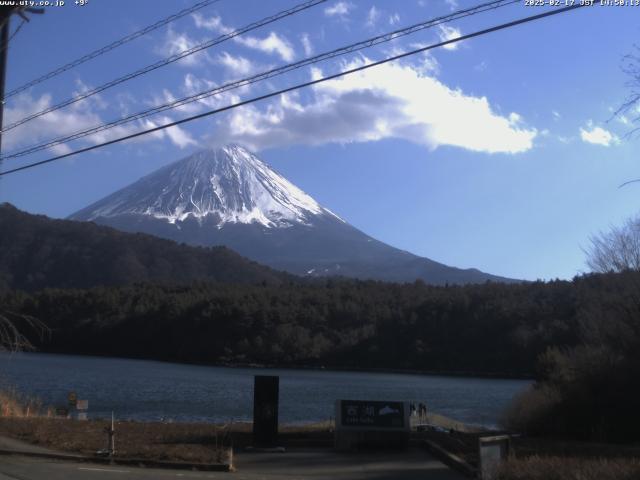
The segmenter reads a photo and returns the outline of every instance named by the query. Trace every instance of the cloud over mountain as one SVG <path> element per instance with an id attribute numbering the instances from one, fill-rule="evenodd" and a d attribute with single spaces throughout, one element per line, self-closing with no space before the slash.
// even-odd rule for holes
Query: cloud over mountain
<path id="1" fill-rule="evenodd" d="M 294 144 L 311 145 L 373 141 L 388 138 L 401 138 L 433 149 L 443 146 L 453 146 L 477 152 L 515 154 L 531 149 L 537 133 L 536 129 L 528 127 L 518 114 L 503 115 L 497 112 L 486 97 L 476 97 L 451 88 L 415 65 L 385 64 L 372 69 L 316 85 L 304 99 L 298 94 L 282 95 L 279 101 L 265 107 L 257 105 L 240 108 L 218 123 L 217 128 L 211 139 L 215 145 L 235 140 L 257 150 Z M 363 57 L 343 66 L 347 70 L 371 62 Z M 312 78 L 321 78 L 322 72 L 318 69 L 312 69 Z"/>

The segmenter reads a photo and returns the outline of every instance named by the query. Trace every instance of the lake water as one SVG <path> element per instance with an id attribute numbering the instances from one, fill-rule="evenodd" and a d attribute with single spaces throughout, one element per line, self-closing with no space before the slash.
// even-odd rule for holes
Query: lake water
<path id="1" fill-rule="evenodd" d="M 119 419 L 221 422 L 250 420 L 252 415 L 253 375 L 280 375 L 280 423 L 304 423 L 329 419 L 333 414 L 335 399 L 394 400 L 425 402 L 430 410 L 463 422 L 495 426 L 503 410 L 514 396 L 525 389 L 532 382 L 520 380 L 487 379 L 403 374 L 215 367 L 126 359 L 30 353 L 0 355 L 0 387 L 13 387 L 22 393 L 39 397 L 46 405 L 66 405 L 68 392 L 74 390 L 80 399 L 89 399 L 89 417 L 108 417 L 113 410 Z"/>

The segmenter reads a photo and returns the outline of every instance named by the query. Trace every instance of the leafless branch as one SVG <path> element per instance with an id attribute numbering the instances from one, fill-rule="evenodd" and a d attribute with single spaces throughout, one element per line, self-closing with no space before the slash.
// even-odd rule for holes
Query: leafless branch
<path id="1" fill-rule="evenodd" d="M 27 332 L 31 333 L 41 340 L 45 338 L 50 332 L 49 328 L 41 321 L 33 317 L 4 310 L 0 310 L 0 351 L 6 351 L 13 352 L 27 350 L 33 350 L 34 346 L 29 338 Z"/>
<path id="2" fill-rule="evenodd" d="M 585 252 L 587 255 L 587 264 L 592 271 L 599 272 L 620 272 L 628 270 L 640 270 L 640 216 L 628 219 L 621 227 L 613 227 L 607 232 L 601 232 L 595 235 L 590 238 L 590 245 Z"/>

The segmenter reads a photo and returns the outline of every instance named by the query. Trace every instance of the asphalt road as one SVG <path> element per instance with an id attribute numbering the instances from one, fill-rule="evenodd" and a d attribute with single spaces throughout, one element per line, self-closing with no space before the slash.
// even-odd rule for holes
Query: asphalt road
<path id="1" fill-rule="evenodd" d="M 268 480 L 283 479 L 344 480 L 348 479 L 391 480 L 461 480 L 466 478 L 450 469 L 424 451 L 416 449 L 403 453 L 379 453 L 337 454 L 329 449 L 291 450 L 285 453 L 242 453 L 235 456 L 236 472 L 199 472 L 179 470 L 152 469 L 46 460 L 36 458 L 17 456 L 0 456 L 0 480 L 108 480 L 131 479 L 135 480 L 168 479 L 183 479 Z"/>

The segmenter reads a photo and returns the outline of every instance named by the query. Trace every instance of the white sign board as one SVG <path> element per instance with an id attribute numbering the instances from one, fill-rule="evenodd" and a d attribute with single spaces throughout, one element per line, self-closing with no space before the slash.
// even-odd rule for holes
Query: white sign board
<path id="1" fill-rule="evenodd" d="M 394 401 L 336 400 L 335 449 L 342 451 L 373 447 L 378 449 L 383 448 L 404 449 L 408 447 L 410 431 L 409 415 L 410 411 L 408 402 Z"/>
<path id="2" fill-rule="evenodd" d="M 77 400 L 76 405 L 76 409 L 79 410 L 88 410 L 88 400 Z"/>
<path id="3" fill-rule="evenodd" d="M 356 430 L 363 431 L 367 430 L 384 431 L 395 431 L 410 432 L 409 409 L 407 402 L 389 401 L 337 400 L 336 403 L 336 430 Z"/>

